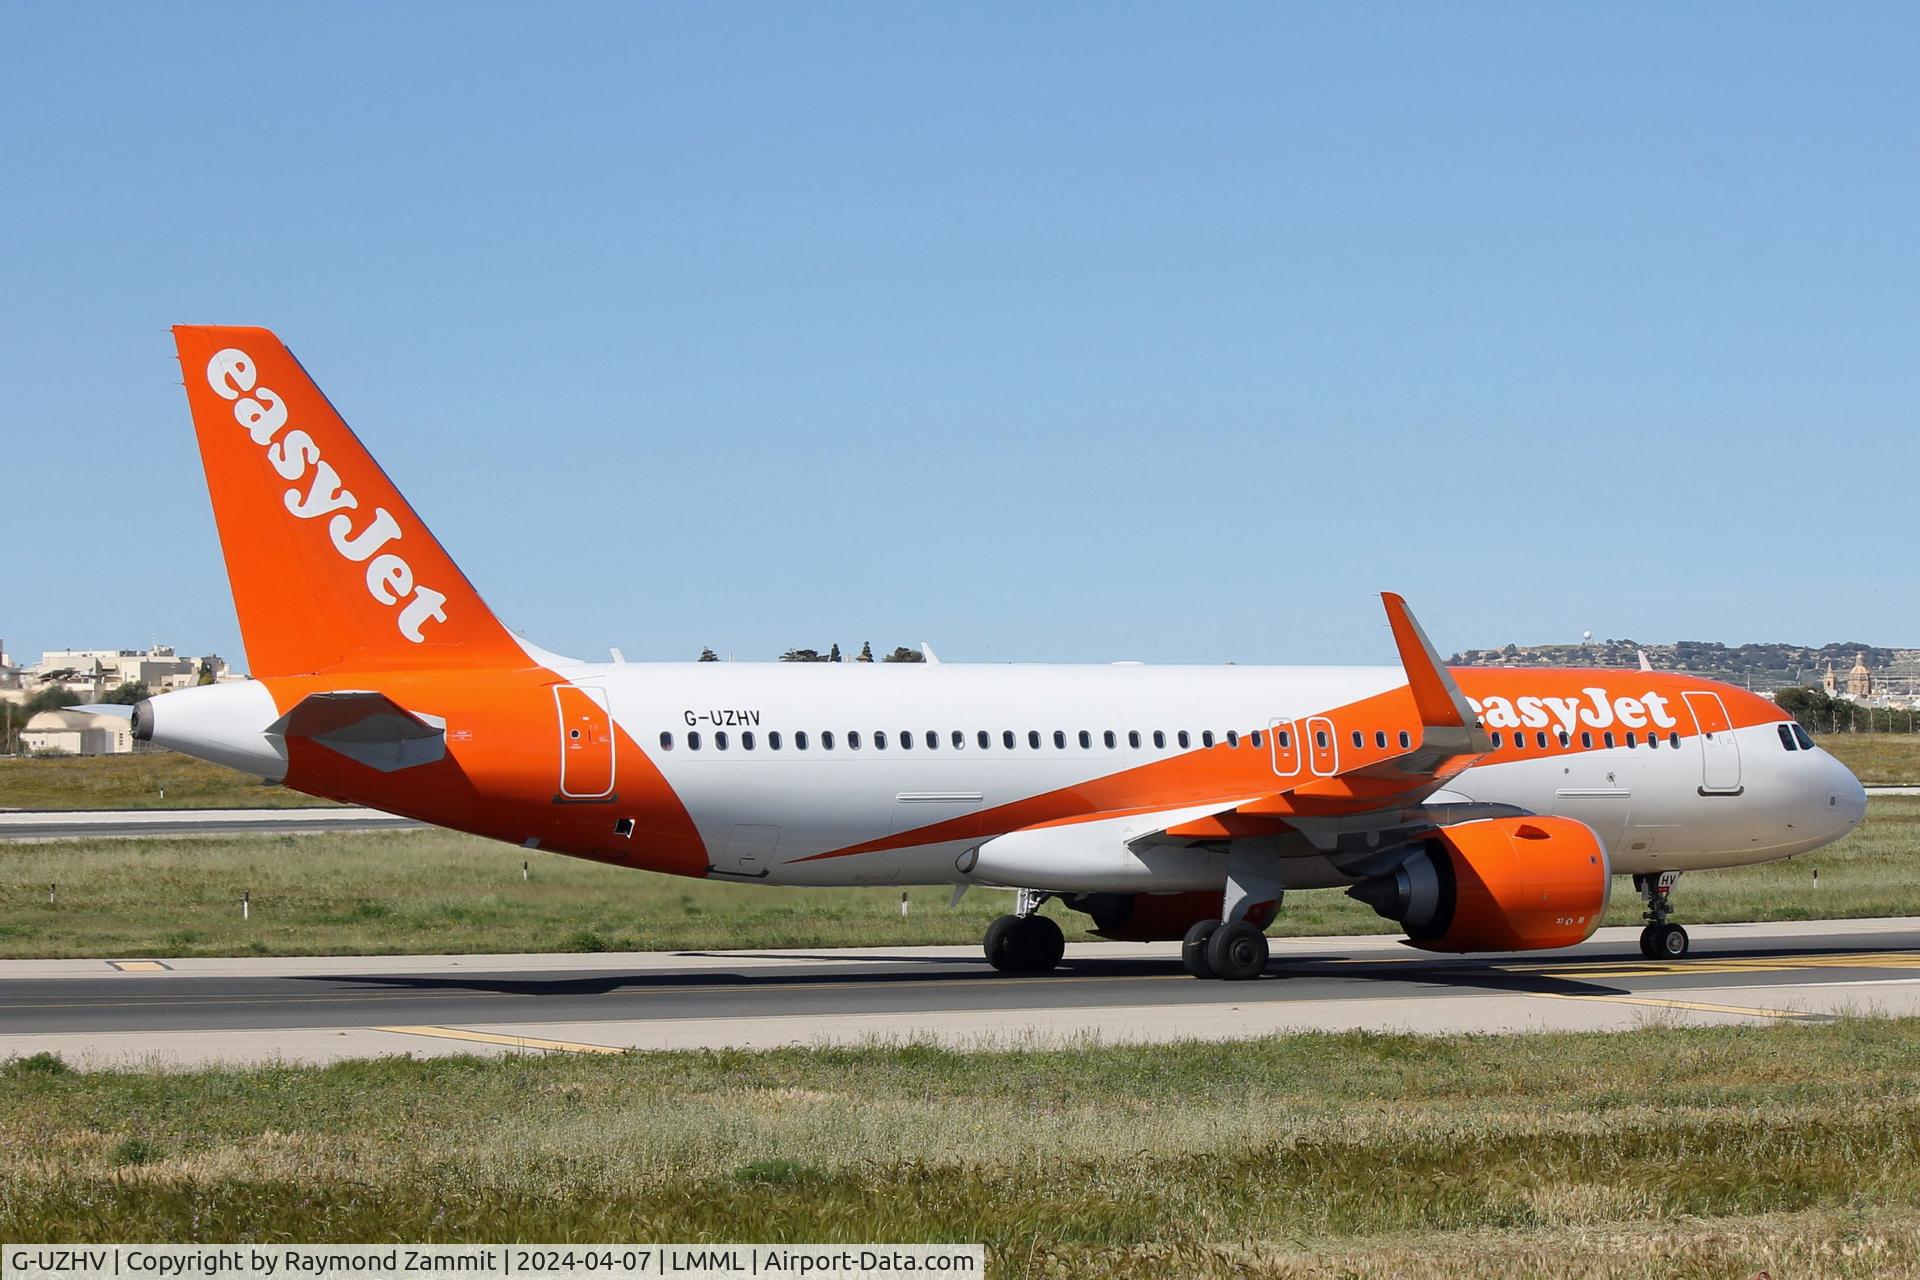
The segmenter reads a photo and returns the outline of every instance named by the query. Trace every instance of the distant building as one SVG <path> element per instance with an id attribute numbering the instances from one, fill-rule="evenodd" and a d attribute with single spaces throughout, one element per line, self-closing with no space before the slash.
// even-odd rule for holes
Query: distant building
<path id="1" fill-rule="evenodd" d="M 128 718 L 74 710 L 51 710 L 34 714 L 20 734 L 21 749 L 25 754 L 58 753 L 77 755 L 96 755 L 130 753 L 136 748 Z"/>
<path id="2" fill-rule="evenodd" d="M 1847 687 L 1849 699 L 1859 700 L 1870 697 L 1873 692 L 1873 676 L 1866 664 L 1864 652 L 1857 655 L 1855 664 L 1848 674 Z"/>
<path id="3" fill-rule="evenodd" d="M 27 669 L 22 685 L 27 694 L 56 686 L 78 703 L 97 702 L 122 684 L 139 683 L 156 693 L 198 685 L 205 670 L 214 681 L 236 678 L 217 654 L 197 658 L 178 655 L 171 646 L 154 645 L 147 649 L 54 650 L 45 652 L 40 662 Z"/>

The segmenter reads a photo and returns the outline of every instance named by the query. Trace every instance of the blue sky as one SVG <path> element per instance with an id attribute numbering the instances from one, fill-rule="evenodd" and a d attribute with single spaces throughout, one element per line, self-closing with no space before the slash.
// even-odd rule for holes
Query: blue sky
<path id="1" fill-rule="evenodd" d="M 1911 6 L 425 5 L 27 6 L 0 9 L 0 434 L 7 495 L 0 629 L 13 653 L 165 640 L 195 651 L 241 649 L 166 326 L 179 321 L 265 324 L 282 333 L 508 624 L 561 651 L 657 658 L 931 641 L 948 660 L 1373 661 L 1392 656 L 1375 591 L 1405 592 L 1442 649 L 1596 636 L 1920 644 L 1913 563 L 1920 359 L 1920 10 Z"/>

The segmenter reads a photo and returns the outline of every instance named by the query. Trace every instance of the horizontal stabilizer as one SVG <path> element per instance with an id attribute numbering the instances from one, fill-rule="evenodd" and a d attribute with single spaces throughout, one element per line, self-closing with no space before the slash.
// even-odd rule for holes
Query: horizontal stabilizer
<path id="1" fill-rule="evenodd" d="M 268 733 L 288 739 L 310 741 L 380 772 L 393 772 L 435 762 L 446 756 L 444 722 L 439 717 L 425 716 L 404 709 L 383 694 L 370 691 L 334 691 L 308 695 L 269 727 Z"/>

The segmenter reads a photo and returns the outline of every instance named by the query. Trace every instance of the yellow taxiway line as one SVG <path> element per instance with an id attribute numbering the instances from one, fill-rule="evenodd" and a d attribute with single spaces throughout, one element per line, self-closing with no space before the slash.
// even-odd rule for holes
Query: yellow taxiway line
<path id="1" fill-rule="evenodd" d="M 1794 1021 L 1832 1021 L 1830 1015 L 1797 1011 L 1641 996 L 1602 994 L 1589 995 L 1553 992 L 1527 992 L 1538 998 L 1611 1003 Z"/>
<path id="2" fill-rule="evenodd" d="M 488 1033 L 443 1026 L 421 1025 L 417 1026 L 386 1026 L 369 1028 L 377 1031 L 554 1052 L 597 1054 L 624 1054 L 630 1050 L 615 1046 Z"/>

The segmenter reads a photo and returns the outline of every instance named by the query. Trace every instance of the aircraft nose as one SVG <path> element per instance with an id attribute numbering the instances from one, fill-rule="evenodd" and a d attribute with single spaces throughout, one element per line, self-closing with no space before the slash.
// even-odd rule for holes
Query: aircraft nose
<path id="1" fill-rule="evenodd" d="M 1828 793 L 1828 804 L 1837 828 L 1836 837 L 1849 833 L 1860 825 L 1866 813 L 1867 797 L 1863 786 L 1851 771 L 1837 759 L 1828 756 L 1830 775 Z"/>

